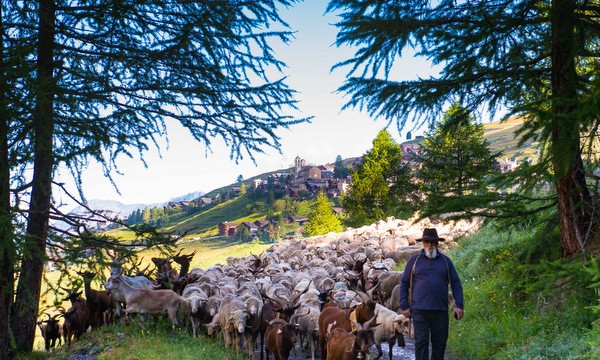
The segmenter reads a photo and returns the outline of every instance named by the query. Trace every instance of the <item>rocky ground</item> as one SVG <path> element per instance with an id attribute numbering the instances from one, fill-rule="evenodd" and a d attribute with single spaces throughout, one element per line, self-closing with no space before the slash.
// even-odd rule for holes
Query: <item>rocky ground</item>
<path id="1" fill-rule="evenodd" d="M 392 360 L 414 360 L 414 340 L 410 339 L 405 339 L 406 345 L 404 348 L 397 347 L 397 346 L 393 348 L 393 353 Z M 311 360 L 310 353 L 305 352 L 301 352 L 297 353 L 292 352 L 288 360 Z M 386 360 L 390 359 L 389 354 L 389 349 L 386 343 L 382 344 L 383 356 L 379 359 Z M 374 346 L 371 348 L 370 359 L 374 359 L 376 355 L 376 350 Z M 254 360 L 260 360 L 260 353 L 258 350 L 255 354 Z M 318 353 L 315 357 L 315 360 L 322 360 Z M 271 355 L 270 359 L 274 358 Z"/>

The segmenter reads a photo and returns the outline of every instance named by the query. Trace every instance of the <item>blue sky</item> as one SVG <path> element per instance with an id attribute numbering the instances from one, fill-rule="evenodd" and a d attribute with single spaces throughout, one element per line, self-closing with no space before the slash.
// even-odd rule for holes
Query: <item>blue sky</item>
<path id="1" fill-rule="evenodd" d="M 208 151 L 176 124 L 168 124 L 170 147 L 161 149 L 162 159 L 154 149 L 144 155 L 149 168 L 144 167 L 140 161 L 123 158 L 118 163 L 121 175 L 114 174 L 114 178 L 121 194 L 104 178 L 98 167 L 93 164 L 83 173 L 84 192 L 88 200 L 95 199 L 117 200 L 125 204 L 163 202 L 177 196 L 196 191 L 208 192 L 214 189 L 234 182 L 240 174 L 246 179 L 262 173 L 292 166 L 295 157 L 299 156 L 311 164 L 333 163 L 338 154 L 344 158 L 360 156 L 369 149 L 375 136 L 388 122 L 381 120 L 375 121 L 357 110 L 340 111 L 345 101 L 342 94 L 336 94 L 335 90 L 342 84 L 346 73 L 345 69 L 330 70 L 334 64 L 351 56 L 353 50 L 346 48 L 338 48 L 333 45 L 336 34 L 336 16 L 324 13 L 328 0 L 308 0 L 282 12 L 282 16 L 297 33 L 290 45 L 274 46 L 277 50 L 277 56 L 289 66 L 283 71 L 288 77 L 288 84 L 297 91 L 301 116 L 315 116 L 311 123 L 298 125 L 277 133 L 281 139 L 281 154 L 273 149 L 266 149 L 266 153 L 255 155 L 256 165 L 249 159 L 244 159 L 237 164 L 229 158 L 229 149 L 218 139 L 213 142 L 212 150 Z M 417 60 L 405 55 L 397 64 L 398 73 L 393 74 L 394 78 L 409 79 L 425 75 L 431 70 L 424 60 Z M 389 132 L 401 143 L 406 133 L 399 135 L 393 125 Z M 59 201 L 67 202 L 67 197 L 54 193 Z M 59 179 L 68 183 L 68 176 Z"/>

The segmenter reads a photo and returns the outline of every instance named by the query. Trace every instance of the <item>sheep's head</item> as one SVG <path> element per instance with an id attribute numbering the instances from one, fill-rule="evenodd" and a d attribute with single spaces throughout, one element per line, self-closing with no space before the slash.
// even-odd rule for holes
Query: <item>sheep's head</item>
<path id="1" fill-rule="evenodd" d="M 209 336 L 211 336 L 215 334 L 216 332 L 220 330 L 220 326 L 219 319 L 218 315 L 214 315 L 213 318 L 212 322 L 208 324 L 205 324 L 206 329 L 207 327 L 207 332 Z"/>
<path id="2" fill-rule="evenodd" d="M 118 276 L 111 276 L 104 284 L 105 289 L 109 290 L 113 290 L 117 288 L 118 286 Z"/>
<path id="3" fill-rule="evenodd" d="M 202 304 L 200 298 L 196 297 L 192 297 L 192 298 L 185 299 L 186 305 L 190 313 L 194 315 L 198 314 L 198 312 Z"/>
<path id="4" fill-rule="evenodd" d="M 262 305 L 258 299 L 253 298 L 249 298 L 246 302 L 246 306 L 248 310 L 248 312 L 251 316 L 255 316 L 260 315 L 260 312 L 262 308 Z"/>
<path id="5" fill-rule="evenodd" d="M 220 299 L 214 297 L 210 297 L 207 301 L 206 306 L 206 310 L 211 317 L 214 317 L 217 313 L 219 309 L 220 305 Z"/>
<path id="6" fill-rule="evenodd" d="M 228 324 L 233 325 L 236 330 L 240 333 L 244 333 L 245 329 L 246 323 L 248 316 L 247 312 L 244 310 L 236 310 L 229 316 L 228 320 Z"/>
<path id="7" fill-rule="evenodd" d="M 394 326 L 394 333 L 399 334 L 403 333 L 408 326 L 408 319 L 402 315 L 397 315 L 393 322 Z"/>

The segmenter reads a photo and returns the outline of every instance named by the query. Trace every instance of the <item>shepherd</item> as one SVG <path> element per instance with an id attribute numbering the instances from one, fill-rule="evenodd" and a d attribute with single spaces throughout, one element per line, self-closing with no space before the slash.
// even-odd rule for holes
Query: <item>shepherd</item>
<path id="1" fill-rule="evenodd" d="M 420 253 L 411 257 L 408 261 L 400 283 L 399 295 L 402 314 L 410 319 L 414 327 L 415 349 L 415 360 L 429 360 L 429 343 L 431 342 L 432 353 L 431 360 L 443 360 L 448 337 L 449 321 L 449 299 L 448 288 L 451 288 L 454 300 L 453 315 L 458 320 L 462 319 L 464 312 L 464 306 L 463 291 L 460 279 L 450 258 L 440 252 L 438 248 L 439 242 L 446 240 L 439 237 L 436 228 L 425 228 L 422 237 L 416 240 L 422 242 L 423 248 Z"/>

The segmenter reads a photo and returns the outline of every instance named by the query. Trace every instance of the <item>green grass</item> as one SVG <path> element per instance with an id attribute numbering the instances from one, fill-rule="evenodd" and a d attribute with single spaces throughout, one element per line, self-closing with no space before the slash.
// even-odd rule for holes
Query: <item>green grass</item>
<path id="1" fill-rule="evenodd" d="M 503 152 L 502 158 L 506 158 L 517 157 L 521 159 L 528 157 L 535 159 L 538 153 L 539 143 L 535 143 L 529 142 L 519 146 L 518 140 L 515 136 L 515 132 L 523 125 L 523 119 L 519 117 L 512 117 L 503 122 L 493 122 L 484 124 L 484 136 L 490 144 L 490 149 L 495 152 L 499 150 Z"/>
<path id="2" fill-rule="evenodd" d="M 594 315 L 589 305 L 599 302 L 596 295 L 589 289 L 590 279 L 585 273 L 582 259 L 561 259 L 550 261 L 528 262 L 523 260 L 522 250 L 539 240 L 540 234 L 536 228 L 526 227 L 519 229 L 498 229 L 488 226 L 472 237 L 461 241 L 461 246 L 450 254 L 462 279 L 465 296 L 465 318 L 459 322 L 452 320 L 449 341 L 449 351 L 459 359 L 600 359 L 599 342 L 592 347 L 594 336 L 592 324 L 598 321 L 598 316 Z M 545 241 L 554 241 L 549 236 Z"/>
<path id="3" fill-rule="evenodd" d="M 27 360 L 34 359 L 63 360 L 69 359 L 75 353 L 96 356 L 100 360 L 118 359 L 123 360 L 177 360 L 218 359 L 241 360 L 246 358 L 231 351 L 225 350 L 224 343 L 220 340 L 209 339 L 203 336 L 194 339 L 186 329 L 172 330 L 170 322 L 161 319 L 152 321 L 145 332 L 137 320 L 132 320 L 129 325 L 103 327 L 83 335 L 80 340 L 73 343 L 71 350 L 64 346 L 49 353 L 37 351 L 27 355 L 17 356 L 17 359 Z"/>
<path id="4" fill-rule="evenodd" d="M 233 221 L 239 223 L 246 221 L 253 221 L 265 218 L 266 212 L 264 211 L 250 214 L 246 213 L 246 206 L 254 203 L 257 201 L 265 201 L 266 194 L 263 199 L 254 199 L 247 195 L 244 195 L 221 203 L 207 210 L 182 219 L 180 221 L 170 224 L 164 230 L 182 232 L 191 230 L 193 234 L 204 236 L 213 236 L 218 234 L 218 226 L 221 222 L 228 221 Z"/>

